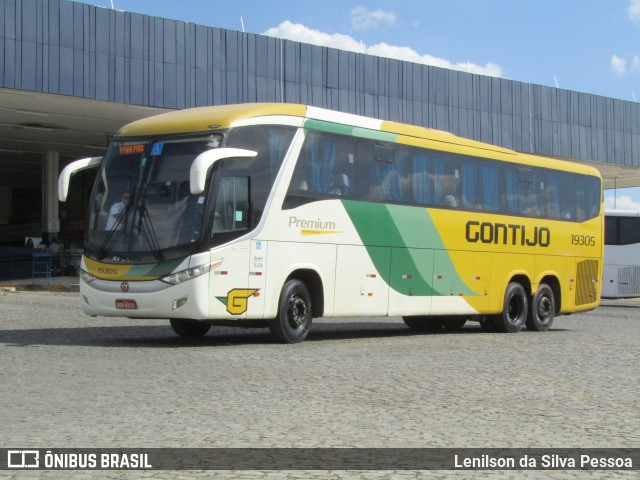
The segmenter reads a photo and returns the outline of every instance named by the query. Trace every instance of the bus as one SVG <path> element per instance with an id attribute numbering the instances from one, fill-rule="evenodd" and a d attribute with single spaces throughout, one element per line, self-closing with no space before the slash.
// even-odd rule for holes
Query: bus
<path id="1" fill-rule="evenodd" d="M 593 309 L 599 305 L 603 246 L 603 207 L 599 171 L 584 165 L 527 155 L 436 130 L 296 104 L 243 104 L 186 109 L 147 118 L 128 124 L 116 133 L 104 156 L 77 160 L 63 169 L 59 178 L 59 198 L 64 202 L 72 173 L 99 165 L 90 202 L 82 262 L 80 288 L 82 308 L 89 315 L 169 320 L 174 332 L 183 337 L 203 337 L 213 324 L 269 328 L 275 339 L 288 344 L 305 340 L 314 318 L 364 316 L 401 317 L 409 328 L 419 331 L 461 328 L 469 319 L 498 332 L 548 331 L 557 315 Z"/>
<path id="2" fill-rule="evenodd" d="M 640 211 L 605 210 L 605 241 L 602 294 L 602 298 L 627 298 L 640 297 Z"/>

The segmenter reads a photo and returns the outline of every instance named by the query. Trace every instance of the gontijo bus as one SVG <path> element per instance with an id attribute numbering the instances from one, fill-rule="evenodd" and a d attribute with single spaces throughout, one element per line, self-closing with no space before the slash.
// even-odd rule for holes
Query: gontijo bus
<path id="1" fill-rule="evenodd" d="M 59 178 L 59 199 L 64 202 L 72 172 L 100 165 L 92 194 L 81 269 L 81 303 L 88 315 L 167 319 L 180 336 L 203 336 L 212 325 L 268 326 L 275 337 L 284 342 L 301 342 L 308 334 L 314 317 L 401 316 L 411 329 L 459 328 L 470 318 L 501 331 L 548 330 L 556 315 L 593 309 L 599 304 L 603 247 L 602 182 L 596 169 L 576 164 L 531 156 L 430 129 L 293 104 L 244 104 L 181 110 L 133 122 L 118 131 L 103 158 L 82 159 L 66 167 Z"/>

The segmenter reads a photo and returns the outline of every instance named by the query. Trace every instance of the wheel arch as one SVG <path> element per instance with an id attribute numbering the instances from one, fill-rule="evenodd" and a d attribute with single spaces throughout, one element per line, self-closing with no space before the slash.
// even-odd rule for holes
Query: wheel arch
<path id="1" fill-rule="evenodd" d="M 548 274 L 541 278 L 538 285 L 543 284 L 547 284 L 551 289 L 553 293 L 555 302 L 555 315 L 559 314 L 561 310 L 562 298 L 561 284 L 557 276 L 552 274 Z"/>
<path id="2" fill-rule="evenodd" d="M 322 279 L 318 272 L 312 269 L 306 268 L 300 268 L 291 272 L 287 277 L 284 283 L 285 283 L 293 279 L 297 279 L 303 282 L 307 287 L 311 298 L 312 310 L 312 316 L 315 318 L 322 317 L 324 313 L 324 289 Z"/>
<path id="3" fill-rule="evenodd" d="M 518 283 L 523 286 L 528 295 L 532 295 L 532 282 L 526 274 L 522 273 L 519 273 L 512 276 L 507 283 L 507 286 L 511 283 Z M 505 287 L 505 292 L 507 287 Z"/>

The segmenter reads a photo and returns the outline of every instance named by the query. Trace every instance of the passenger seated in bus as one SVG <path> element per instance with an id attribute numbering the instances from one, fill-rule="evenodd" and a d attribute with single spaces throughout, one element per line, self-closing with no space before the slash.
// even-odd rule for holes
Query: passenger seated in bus
<path id="1" fill-rule="evenodd" d="M 536 203 L 536 199 L 535 194 L 531 194 L 523 197 L 524 203 L 524 212 L 526 215 L 540 217 L 542 212 Z"/>
<path id="2" fill-rule="evenodd" d="M 455 184 L 450 180 L 444 182 L 443 190 L 442 205 L 449 207 L 458 207 L 458 202 L 456 192 Z"/>
<path id="3" fill-rule="evenodd" d="M 560 219 L 560 211 L 558 205 L 558 195 L 557 188 L 552 185 L 548 185 L 545 189 L 545 194 L 546 212 L 547 217 L 553 219 Z"/>
<path id="4" fill-rule="evenodd" d="M 585 220 L 586 218 L 584 207 L 586 200 L 586 196 L 583 188 L 578 188 L 576 192 L 576 219 L 580 221 Z"/>
<path id="5" fill-rule="evenodd" d="M 343 174 L 332 175 L 329 182 L 328 193 L 333 195 L 348 196 L 349 192 L 350 185 L 349 178 L 346 174 L 342 173 Z"/>
<path id="6" fill-rule="evenodd" d="M 292 186 L 292 190 L 303 192 L 308 192 L 309 188 L 311 175 L 309 169 L 306 165 L 299 165 L 299 167 L 294 174 L 291 184 Z"/>
<path id="7" fill-rule="evenodd" d="M 446 194 L 448 195 L 445 195 L 442 202 L 443 206 L 452 207 L 457 207 L 457 200 L 455 196 L 451 194 Z"/>
<path id="8" fill-rule="evenodd" d="M 369 189 L 368 198 L 387 201 L 398 201 L 403 202 L 409 200 L 411 195 L 411 174 L 408 172 L 400 172 L 394 168 L 393 170 L 389 171 L 381 183 L 376 185 L 375 180 Z"/>

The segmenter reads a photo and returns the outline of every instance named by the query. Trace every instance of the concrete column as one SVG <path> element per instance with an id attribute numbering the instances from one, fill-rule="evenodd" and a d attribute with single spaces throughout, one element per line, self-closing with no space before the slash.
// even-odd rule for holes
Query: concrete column
<path id="1" fill-rule="evenodd" d="M 57 190 L 57 183 L 59 172 L 59 152 L 49 151 L 43 155 L 43 173 L 42 177 L 43 183 L 42 191 L 43 209 L 43 232 L 47 233 L 49 242 L 60 233 L 60 225 Z"/>

